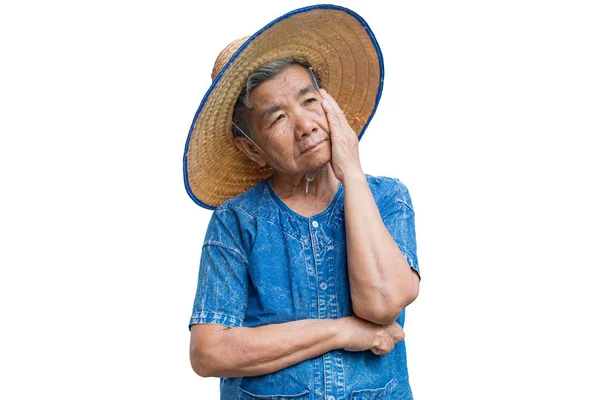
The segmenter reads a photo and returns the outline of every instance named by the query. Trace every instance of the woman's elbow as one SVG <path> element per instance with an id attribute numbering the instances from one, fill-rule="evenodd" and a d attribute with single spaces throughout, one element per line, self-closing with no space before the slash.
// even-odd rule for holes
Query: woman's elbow
<path id="1" fill-rule="evenodd" d="M 400 307 L 398 304 L 386 303 L 384 304 L 372 305 L 368 306 L 357 304 L 353 304 L 353 311 L 356 316 L 362 319 L 378 325 L 389 325 L 395 322 L 402 311 L 403 307 Z"/>
<path id="2" fill-rule="evenodd" d="M 207 361 L 207 357 L 206 357 L 198 351 L 198 349 L 191 345 L 190 352 L 190 360 L 191 366 L 194 372 L 198 375 L 202 377 L 209 377 L 213 376 L 212 371 L 210 371 L 209 363 Z"/>
<path id="3" fill-rule="evenodd" d="M 389 325 L 395 322 L 405 307 L 412 303 L 418 295 L 418 285 L 411 289 L 404 291 L 404 295 L 393 299 L 387 298 L 385 300 L 381 299 L 377 304 L 353 303 L 353 311 L 355 315 L 364 320 L 366 320 L 379 325 Z"/>
<path id="4" fill-rule="evenodd" d="M 201 377 L 221 377 L 226 371 L 226 359 L 224 358 L 226 354 L 223 350 L 227 348 L 227 343 L 224 342 L 222 336 L 224 332 L 230 330 L 231 328 L 215 324 L 197 324 L 191 326 L 191 331 L 189 355 L 191 366 L 194 372 Z"/>
<path id="5" fill-rule="evenodd" d="M 190 361 L 193 371 L 198 375 L 202 377 L 219 377 L 218 365 L 218 361 L 214 356 L 213 352 L 207 344 L 197 343 L 192 342 L 190 345 Z"/>
<path id="6" fill-rule="evenodd" d="M 374 309 L 366 309 L 359 307 L 353 307 L 353 311 L 356 316 L 362 319 L 378 325 L 382 325 L 383 326 L 392 324 L 396 319 L 399 314 L 395 314 L 390 312 Z"/>

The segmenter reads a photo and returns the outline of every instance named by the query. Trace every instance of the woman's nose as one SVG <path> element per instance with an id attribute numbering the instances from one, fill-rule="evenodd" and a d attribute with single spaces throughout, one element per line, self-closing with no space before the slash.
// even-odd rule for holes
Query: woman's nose
<path id="1" fill-rule="evenodd" d="M 296 116 L 295 123 L 295 134 L 297 139 L 302 139 L 302 138 L 310 135 L 318 130 L 318 125 L 316 120 L 314 114 L 304 110 L 305 111 L 300 113 Z"/>

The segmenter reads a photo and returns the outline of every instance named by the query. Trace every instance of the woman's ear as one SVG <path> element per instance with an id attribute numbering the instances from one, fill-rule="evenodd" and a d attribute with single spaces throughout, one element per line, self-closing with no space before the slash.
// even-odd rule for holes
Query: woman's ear
<path id="1" fill-rule="evenodd" d="M 261 167 L 265 167 L 267 164 L 263 152 L 257 148 L 255 144 L 251 143 L 247 138 L 234 138 L 234 142 L 237 147 L 251 160 Z"/>

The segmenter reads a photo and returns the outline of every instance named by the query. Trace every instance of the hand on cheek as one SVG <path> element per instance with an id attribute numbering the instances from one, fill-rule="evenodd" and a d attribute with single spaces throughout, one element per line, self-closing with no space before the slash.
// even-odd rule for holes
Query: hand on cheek
<path id="1" fill-rule="evenodd" d="M 320 89 L 322 100 L 321 104 L 328 121 L 332 153 L 331 162 L 333 170 L 337 178 L 343 183 L 346 177 L 353 174 L 362 174 L 358 150 L 358 139 L 355 133 L 348 123 L 344 113 L 339 106 L 333 97 L 327 93 L 324 89 Z"/>

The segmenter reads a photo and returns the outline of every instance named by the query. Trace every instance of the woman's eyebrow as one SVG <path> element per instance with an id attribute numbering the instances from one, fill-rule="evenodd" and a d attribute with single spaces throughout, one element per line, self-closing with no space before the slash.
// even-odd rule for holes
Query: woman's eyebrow
<path id="1" fill-rule="evenodd" d="M 298 97 L 300 97 L 307 93 L 312 91 L 316 91 L 316 90 L 312 85 L 308 85 L 300 89 L 299 90 L 297 96 Z"/>
<path id="2" fill-rule="evenodd" d="M 282 107 L 280 103 L 278 103 L 268 107 L 260 113 L 260 120 L 263 121 L 271 114 L 280 110 Z"/>
<path id="3" fill-rule="evenodd" d="M 278 111 L 282 109 L 282 105 L 279 103 L 274 104 L 268 107 L 260 113 L 260 120 L 263 121 L 271 114 Z M 296 96 L 298 98 L 302 97 L 304 95 L 309 92 L 316 92 L 315 88 L 311 85 L 310 84 L 306 86 L 299 89 Z"/>

